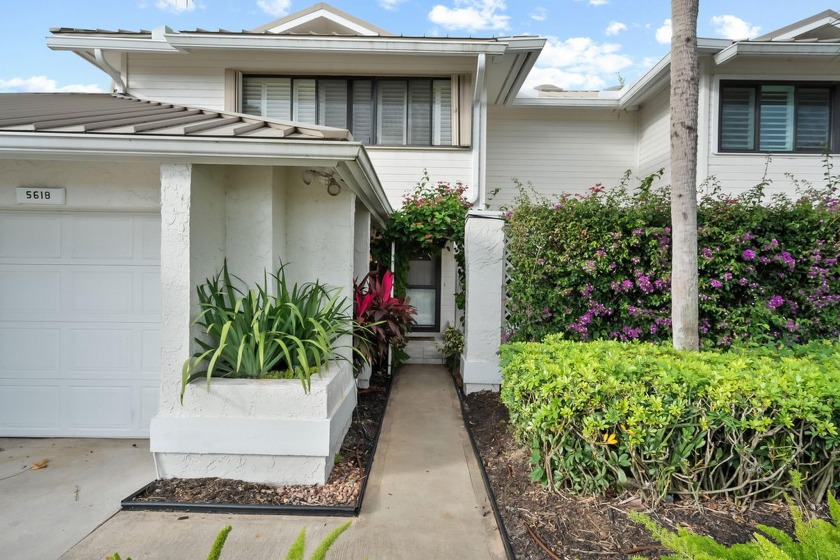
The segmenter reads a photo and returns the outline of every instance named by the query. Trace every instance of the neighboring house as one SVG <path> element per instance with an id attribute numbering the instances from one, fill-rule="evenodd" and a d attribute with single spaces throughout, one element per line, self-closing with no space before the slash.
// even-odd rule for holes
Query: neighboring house
<path id="1" fill-rule="evenodd" d="M 78 97 L 125 103 L 96 96 L 38 96 L 3 102 L 0 122 L 0 233 L 0 350 L 0 435 L 140 435 L 154 410 L 158 365 L 154 351 L 96 337 L 63 342 L 61 356 L 41 352 L 43 337 L 65 336 L 55 321 L 78 321 L 94 332 L 86 304 L 104 289 L 91 283 L 94 274 L 72 273 L 76 264 L 93 267 L 137 264 L 141 269 L 123 272 L 137 293 L 129 298 L 139 320 L 130 339 L 156 349 L 158 316 L 154 282 L 158 253 L 154 237 L 158 208 L 167 213 L 166 184 L 184 163 L 213 176 L 226 209 L 218 216 L 237 239 L 226 241 L 228 259 L 249 268 L 248 276 L 275 265 L 279 256 L 303 265 L 314 255 L 294 248 L 309 237 L 325 235 L 302 222 L 280 234 L 251 219 L 250 209 L 277 206 L 274 218 L 312 216 L 324 211 L 295 198 L 281 213 L 280 185 L 304 189 L 299 170 L 336 178 L 356 197 L 346 202 L 361 219 L 341 235 L 361 236 L 367 212 L 380 220 L 428 170 L 432 180 L 465 182 L 477 209 L 511 204 L 517 193 L 512 179 L 531 184 L 540 193 L 584 192 L 595 183 L 615 184 L 627 169 L 636 177 L 664 169 L 664 185 L 669 181 L 669 60 L 667 56 L 636 83 L 615 91 L 567 92 L 544 86 L 535 99 L 516 96 L 546 41 L 538 37 L 450 38 L 397 36 L 322 3 L 250 31 L 174 31 L 168 28 L 132 32 L 59 28 L 47 39 L 51 49 L 73 51 L 110 75 L 118 95 L 218 113 L 220 129 L 189 129 L 191 113 L 168 128 L 155 128 L 155 120 L 97 130 L 85 112 L 69 129 L 56 122 L 36 123 L 53 108 Z M 830 10 L 749 42 L 700 38 L 701 78 L 698 180 L 714 175 L 731 192 L 746 189 L 765 177 L 773 181 L 769 191 L 791 191 L 787 173 L 815 183 L 823 179 L 822 154 L 840 152 L 840 15 Z M 435 333 L 454 321 L 455 262 L 445 253 L 443 260 L 411 263 L 418 284 L 409 287 L 421 312 L 420 330 Z M 67 186 L 65 213 L 17 205 L 15 186 Z M 129 351 L 138 381 L 107 390 L 98 372 L 105 353 Z M 10 266 L 41 258 L 66 281 L 10 277 Z M 45 308 L 39 338 L 19 335 L 25 310 Z M 342 286 L 365 268 L 360 256 L 337 277 L 314 265 L 306 269 Z M 79 262 L 73 251 L 77 233 L 95 240 Z M 349 129 L 353 142 L 329 141 L 310 137 L 339 134 L 334 129 Z M 203 271 L 181 278 L 177 294 L 186 295 Z M 108 246 L 124 230 L 139 236 L 119 249 Z M 64 302 L 60 317 L 46 312 L 59 291 Z M 20 244 L 32 238 L 50 250 L 48 257 Z M 250 231 L 239 223 L 261 229 L 261 242 L 249 247 Z M 188 349 L 177 347 L 163 368 L 171 368 Z M 31 378 L 55 379 L 70 378 L 46 389 Z M 272 131 L 293 122 L 292 140 Z M 31 411 L 60 410 L 64 422 Z M 120 418 L 113 430 L 104 429 L 103 417 Z M 246 184 L 262 190 L 254 197 L 239 192 Z M 110 408 L 95 416 L 91 411 L 106 398 Z M 8 119 L 11 110 L 23 112 L 22 122 Z M 164 251 L 171 223 L 163 221 Z M 218 199 L 203 210 L 218 214 Z M 364 244 L 357 238 L 353 246 L 360 255 Z M 163 297 L 164 319 L 172 302 Z M 73 215 L 71 209 L 104 212 Z M 164 274 L 164 295 L 173 280 Z"/>

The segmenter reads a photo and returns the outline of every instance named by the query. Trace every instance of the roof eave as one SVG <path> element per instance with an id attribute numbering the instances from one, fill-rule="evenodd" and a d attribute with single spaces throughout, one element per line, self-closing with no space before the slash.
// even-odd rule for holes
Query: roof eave
<path id="1" fill-rule="evenodd" d="M 525 98 L 519 97 L 510 105 L 514 107 L 547 107 L 570 108 L 593 109 L 617 109 L 621 108 L 618 99 L 591 98 L 553 98 L 547 97 Z"/>
<path id="2" fill-rule="evenodd" d="M 813 43 L 775 42 L 737 42 L 718 52 L 714 57 L 715 64 L 721 66 L 739 57 L 786 56 L 835 56 L 840 55 L 840 43 Z"/>
<path id="3" fill-rule="evenodd" d="M 245 50 L 272 50 L 338 52 L 363 52 L 411 54 L 464 55 L 484 53 L 489 54 L 503 54 L 508 47 L 507 43 L 494 40 L 446 40 L 430 38 L 380 37 L 303 37 L 283 35 L 265 35 L 253 36 L 231 35 L 214 35 L 179 33 L 165 35 L 169 45 L 178 50 L 206 49 Z"/>

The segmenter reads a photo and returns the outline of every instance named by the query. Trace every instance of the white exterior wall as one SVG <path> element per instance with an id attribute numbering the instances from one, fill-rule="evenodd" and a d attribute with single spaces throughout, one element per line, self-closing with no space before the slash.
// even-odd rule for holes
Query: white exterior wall
<path id="1" fill-rule="evenodd" d="M 367 55 L 334 53 L 322 54 L 276 51 L 248 51 L 244 52 L 198 52 L 183 54 L 128 53 L 122 75 L 127 75 L 127 87 L 131 95 L 173 103 L 221 110 L 225 110 L 225 70 L 230 69 L 248 73 L 278 73 L 307 76 L 347 75 L 370 76 L 445 76 L 475 72 L 475 61 L 469 57 L 429 57 L 406 55 Z"/>
<path id="2" fill-rule="evenodd" d="M 645 103 L 639 113 L 638 167 L 638 175 L 643 178 L 664 168 L 662 184 L 670 184 L 670 118 L 669 89 L 666 87 Z"/>
<path id="3" fill-rule="evenodd" d="M 158 164 L 73 162 L 60 161 L 10 160 L 0 160 L 0 198 L 0 208 L 47 210 L 95 210 L 149 212 L 158 213 L 160 206 L 160 168 Z M 66 204 L 62 206 L 42 206 L 24 207 L 16 203 L 15 187 L 22 186 L 64 187 L 66 191 Z"/>
<path id="4" fill-rule="evenodd" d="M 442 181 L 454 184 L 460 182 L 471 188 L 473 152 L 467 148 L 390 148 L 367 146 L 366 149 L 391 205 L 396 209 L 401 207 L 404 196 L 413 190 L 422 177 L 424 169 L 428 171 L 432 184 Z"/>
<path id="5" fill-rule="evenodd" d="M 635 170 L 638 115 L 633 112 L 593 109 L 586 110 L 551 107 L 491 107 L 488 111 L 487 190 L 502 189 L 488 203 L 492 209 L 511 204 L 517 195 L 512 179 L 532 184 L 537 192 L 546 195 L 585 192 L 597 182 L 609 186 L 617 184 L 626 170 Z"/>

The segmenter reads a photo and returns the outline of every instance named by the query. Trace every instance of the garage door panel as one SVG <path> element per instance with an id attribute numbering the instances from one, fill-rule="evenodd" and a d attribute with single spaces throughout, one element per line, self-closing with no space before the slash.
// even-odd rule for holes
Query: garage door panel
<path id="1" fill-rule="evenodd" d="M 161 230 L 159 218 L 144 218 L 142 217 L 137 219 L 137 226 L 139 230 L 139 243 L 138 254 L 143 261 L 159 262 L 160 258 Z"/>
<path id="2" fill-rule="evenodd" d="M 0 377 L 6 377 L 11 371 L 35 371 L 54 376 L 60 367 L 61 358 L 61 328 L 0 328 Z"/>
<path id="3" fill-rule="evenodd" d="M 35 313 L 57 315 L 60 311 L 61 273 L 57 270 L 44 270 L 28 269 L 20 267 L 9 267 L 4 270 L 0 268 L 0 320 L 9 319 L 14 315 Z"/>
<path id="4" fill-rule="evenodd" d="M 132 351 L 133 333 L 131 329 L 71 329 L 69 333 L 69 372 L 90 372 L 94 371 L 120 373 L 129 373 L 132 369 Z"/>
<path id="5" fill-rule="evenodd" d="M 128 430 L 132 427 L 132 413 L 133 409 L 132 388 L 123 386 L 111 386 L 75 384 L 68 387 L 67 412 L 67 425 L 73 430 L 83 429 Z"/>
<path id="6" fill-rule="evenodd" d="M 70 234 L 67 239 L 67 255 L 72 259 L 86 259 L 98 261 L 131 260 L 134 256 L 134 216 L 105 217 L 97 215 L 84 215 L 75 217 L 70 223 Z"/>
<path id="7" fill-rule="evenodd" d="M 0 212 L 0 406 L 0 436 L 102 436 L 121 437 L 147 436 L 149 423 L 157 408 L 160 373 L 160 223 L 158 215 L 121 213 L 43 212 Z"/>
<path id="8" fill-rule="evenodd" d="M 16 428 L 53 431 L 59 429 L 60 393 L 60 384 L 40 384 L 36 382 L 30 385 L 8 384 L 0 381 L 0 425 L 5 433 Z M 12 431 L 8 435 L 24 435 Z"/>
<path id="9" fill-rule="evenodd" d="M 0 256 L 7 258 L 59 258 L 61 254 L 61 221 L 60 216 L 52 215 L 21 215 L 11 215 L 8 219 L 0 220 Z"/>

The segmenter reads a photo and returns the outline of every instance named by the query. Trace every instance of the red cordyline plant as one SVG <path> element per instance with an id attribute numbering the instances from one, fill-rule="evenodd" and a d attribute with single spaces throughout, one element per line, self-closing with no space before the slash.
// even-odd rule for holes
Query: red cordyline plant
<path id="1" fill-rule="evenodd" d="M 386 362 L 389 347 L 404 345 L 407 332 L 416 322 L 413 316 L 417 311 L 402 298 L 392 296 L 393 276 L 387 269 L 381 276 L 373 271 L 358 281 L 354 281 L 354 316 L 360 328 L 356 332 L 357 348 L 365 360 L 376 366 Z"/>

